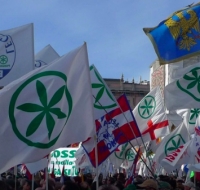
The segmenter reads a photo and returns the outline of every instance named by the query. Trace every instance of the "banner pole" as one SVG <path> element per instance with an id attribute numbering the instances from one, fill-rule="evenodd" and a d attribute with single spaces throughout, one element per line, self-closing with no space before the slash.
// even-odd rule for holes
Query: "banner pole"
<path id="1" fill-rule="evenodd" d="M 34 190 L 34 172 L 32 175 L 32 190 Z"/>
<path id="2" fill-rule="evenodd" d="M 46 190 L 48 190 L 48 166 L 46 169 Z"/>
<path id="3" fill-rule="evenodd" d="M 95 143 L 95 155 L 96 169 L 96 190 L 98 190 L 99 184 L 98 168 L 98 155 L 97 142 L 97 138 L 96 133 L 94 137 Z"/>

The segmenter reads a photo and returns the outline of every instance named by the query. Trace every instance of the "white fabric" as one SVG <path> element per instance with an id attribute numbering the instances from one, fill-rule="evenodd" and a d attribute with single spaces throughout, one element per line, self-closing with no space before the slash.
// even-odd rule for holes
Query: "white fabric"
<path id="1" fill-rule="evenodd" d="M 46 65 L 59 58 L 60 58 L 59 54 L 55 51 L 51 45 L 48 45 L 41 50 L 35 55 L 35 68 L 38 68 L 42 66 Z"/>
<path id="2" fill-rule="evenodd" d="M 166 86 L 164 91 L 165 97 L 165 104 L 167 108 L 169 111 L 181 109 L 190 108 L 199 108 L 200 106 L 200 101 L 198 89 L 198 83 L 197 81 L 200 74 L 200 68 L 198 67 L 199 68 L 194 68 L 192 69 L 196 69 L 191 72 L 189 72 L 185 75 L 179 79 L 173 82 Z"/>
<path id="3" fill-rule="evenodd" d="M 48 160 L 46 159 L 48 158 L 44 158 L 36 162 L 25 164 L 30 173 L 33 174 L 41 170 L 42 170 L 47 167 Z"/>
<path id="4" fill-rule="evenodd" d="M 6 56 L 8 61 L 7 63 L 0 63 L 0 86 L 4 86 L 17 79 L 24 75 L 33 70 L 34 66 L 34 44 L 33 23 L 25 25 L 8 30 L 0 31 L 0 56 Z M 7 75 L 2 78 L 2 77 L 5 73 L 5 69 L 10 69 L 10 71 Z"/>
<path id="5" fill-rule="evenodd" d="M 13 166 L 23 163 L 28 163 L 36 161 L 42 158 L 48 154 L 53 150 L 74 143 L 86 140 L 89 137 L 93 135 L 94 124 L 92 95 L 86 44 L 85 44 L 80 47 L 63 56 L 58 60 L 49 65 L 36 69 L 26 75 L 4 87 L 0 92 L 0 118 L 1 122 L 0 133 L 0 155 L 5 155 L 0 158 L 0 173 L 4 172 Z M 40 105 L 35 108 L 35 104 Z"/>
<path id="6" fill-rule="evenodd" d="M 154 125 L 164 121 L 168 121 L 167 118 L 165 111 L 165 107 L 164 106 L 163 101 L 159 87 L 156 87 L 145 96 L 138 104 L 138 105 L 134 108 L 133 113 L 134 116 L 140 131 L 142 133 L 149 128 L 148 123 L 151 120 L 153 124 Z M 169 131 L 168 124 L 167 126 L 157 129 L 154 130 L 155 136 L 157 138 L 164 136 L 169 133 Z M 141 106 L 145 105 L 145 102 L 146 98 L 149 104 L 150 102 L 150 106 L 154 106 L 153 107 L 149 109 L 150 113 L 152 112 L 152 113 L 149 117 L 146 115 L 145 114 L 147 114 L 147 112 L 145 112 L 144 117 L 141 116 L 144 110 L 145 109 L 141 109 Z M 145 133 L 147 134 L 142 135 L 144 143 L 145 142 L 150 141 L 152 140 L 149 133 Z M 135 145 L 139 144 L 140 140 L 140 138 L 138 138 L 139 143 L 135 140 L 132 141 Z M 153 111 L 154 107 L 155 109 L 154 111 Z"/>
<path id="7" fill-rule="evenodd" d="M 183 122 L 182 124 L 173 131 L 168 135 L 163 138 L 160 144 L 155 153 L 155 155 L 153 159 L 155 163 L 160 163 L 162 159 L 163 159 L 168 155 L 173 152 L 176 148 L 175 147 L 178 147 L 184 144 L 190 140 L 190 138 L 187 130 Z M 171 151 L 170 148 L 172 149 L 173 146 L 174 147 L 174 149 L 172 150 Z M 171 141 L 174 140 L 174 142 Z M 173 145 L 178 145 L 176 146 Z"/>
<path id="8" fill-rule="evenodd" d="M 171 153 L 161 161 L 161 164 L 168 173 L 172 172 L 172 171 L 177 169 L 178 170 L 180 169 L 182 164 L 187 163 L 191 163 L 193 156 L 189 154 L 189 150 L 186 149 L 190 146 L 191 140 L 189 141 L 185 144 L 180 146 L 177 150 Z"/>
<path id="9" fill-rule="evenodd" d="M 116 98 L 115 98 L 105 82 L 93 64 L 91 67 L 90 65 L 90 74 L 92 87 L 92 91 L 94 106 L 94 118 L 96 119 L 100 119 L 100 117 L 101 117 L 112 110 L 113 110 L 119 107 Z M 103 92 L 100 98 L 97 97 L 102 90 Z"/>

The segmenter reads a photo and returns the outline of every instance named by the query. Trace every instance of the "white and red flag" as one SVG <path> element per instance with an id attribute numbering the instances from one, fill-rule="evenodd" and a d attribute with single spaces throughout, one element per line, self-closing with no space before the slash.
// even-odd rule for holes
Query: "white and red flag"
<path id="1" fill-rule="evenodd" d="M 163 102 L 162 96 L 159 87 L 156 87 L 145 96 L 138 104 L 133 111 L 133 114 L 142 135 L 144 143 L 145 142 L 150 141 L 166 135 L 169 133 L 168 124 L 169 126 L 168 121 Z"/>
<path id="2" fill-rule="evenodd" d="M 138 150 L 133 162 L 132 166 L 130 170 L 129 178 L 127 180 L 125 184 L 125 188 L 126 187 L 130 184 L 131 184 L 133 180 L 135 175 L 136 167 L 138 161 L 140 157 L 140 149 Z"/>
<path id="3" fill-rule="evenodd" d="M 100 165 L 103 161 L 107 159 L 110 154 L 120 145 L 125 143 L 133 139 L 141 136 L 140 132 L 138 128 L 135 120 L 127 100 L 125 95 L 123 95 L 119 97 L 117 101 L 118 101 L 119 107 L 115 109 L 108 113 L 107 113 L 98 120 L 95 121 L 96 125 L 97 140 L 98 158 L 98 165 Z M 88 155 L 91 162 L 93 166 L 96 166 L 95 158 L 95 154 L 94 139 L 90 138 L 90 139 L 86 141 L 82 144 L 85 150 Z"/>

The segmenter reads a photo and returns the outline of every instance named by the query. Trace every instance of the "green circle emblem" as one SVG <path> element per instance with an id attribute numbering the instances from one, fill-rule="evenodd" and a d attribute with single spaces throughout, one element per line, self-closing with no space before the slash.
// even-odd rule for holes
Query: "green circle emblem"
<path id="1" fill-rule="evenodd" d="M 129 161 L 133 161 L 135 158 L 135 154 L 133 150 L 131 149 L 133 148 L 130 148 L 126 150 L 122 150 L 121 152 L 115 152 L 115 155 L 118 159 L 125 160 L 125 159 Z"/>
<path id="2" fill-rule="evenodd" d="M 7 56 L 3 55 L 1 55 L 0 58 L 0 64 L 5 64 L 9 61 L 8 60 Z"/>
<path id="3" fill-rule="evenodd" d="M 185 140 L 183 138 L 181 134 L 177 134 L 173 136 L 166 142 L 164 150 L 166 156 L 167 156 L 172 152 L 178 149 L 180 145 L 185 144 Z"/>
<path id="4" fill-rule="evenodd" d="M 150 117 L 154 112 L 156 107 L 156 102 L 154 97 L 149 95 L 145 97 L 143 101 L 139 104 L 138 108 L 138 112 L 140 116 L 144 119 L 146 119 Z"/>
<path id="5" fill-rule="evenodd" d="M 55 144 L 64 128 L 68 120 L 72 110 L 72 98 L 68 90 L 66 85 L 67 79 L 66 75 L 60 72 L 56 71 L 45 71 L 47 72 L 42 72 L 35 75 L 30 78 L 23 83 L 17 89 L 12 95 L 9 107 L 9 118 L 14 132 L 18 138 L 29 146 L 45 149 L 49 148 Z M 36 134 L 37 132 L 45 136 L 45 141 L 40 139 L 40 137 Z M 27 97 L 25 96 L 27 93 L 31 94 Z M 44 135 L 45 130 L 48 135 Z M 35 92 L 33 88 L 36 88 Z M 53 128 L 56 127 L 56 130 Z M 61 126 L 58 124 L 62 124 Z"/>

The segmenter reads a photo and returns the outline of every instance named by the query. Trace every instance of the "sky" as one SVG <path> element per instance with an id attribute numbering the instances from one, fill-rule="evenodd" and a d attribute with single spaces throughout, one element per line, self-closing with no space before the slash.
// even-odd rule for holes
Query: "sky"
<path id="1" fill-rule="evenodd" d="M 50 44 L 60 56 L 80 46 L 85 42 L 87 43 L 89 61 L 89 65 L 94 64 L 103 78 L 111 78 L 120 79 L 123 73 L 124 80 L 139 82 L 140 77 L 144 80 L 150 80 L 150 65 L 158 58 L 149 39 L 143 31 L 143 28 L 155 27 L 163 20 L 170 16 L 174 12 L 187 6 L 192 3 L 198 3 L 197 1 L 183 0 L 8 0 L 2 2 L 0 25 L 0 31 L 9 29 L 31 23 L 34 23 L 34 43 L 35 55 L 46 46 Z"/>

